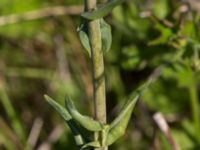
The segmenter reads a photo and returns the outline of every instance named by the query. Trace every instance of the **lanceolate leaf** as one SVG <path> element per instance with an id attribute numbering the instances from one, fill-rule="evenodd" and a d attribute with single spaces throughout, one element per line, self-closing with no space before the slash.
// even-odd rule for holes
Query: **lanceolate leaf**
<path id="1" fill-rule="evenodd" d="M 51 98 L 47 95 L 44 95 L 45 98 L 48 103 L 62 116 L 64 120 L 68 121 L 73 118 L 71 116 L 69 113 L 66 109 Z"/>
<path id="2" fill-rule="evenodd" d="M 110 25 L 105 22 L 104 19 L 101 19 L 100 22 L 101 37 L 102 43 L 102 48 L 103 52 L 108 52 L 111 46 L 112 42 L 112 36 L 111 29 Z M 82 24 L 78 30 L 79 37 L 82 44 L 85 49 L 90 57 L 91 57 L 91 49 L 90 45 L 89 38 L 87 30 L 87 27 L 85 23 L 83 24 Z"/>
<path id="3" fill-rule="evenodd" d="M 83 144 L 84 146 L 84 144 L 86 140 L 80 131 L 78 126 L 74 121 L 68 111 L 63 107 L 51 98 L 48 96 L 46 95 L 44 96 L 48 103 L 62 116 L 65 121 L 66 119 L 66 121 L 72 132 L 74 136 L 75 141 L 77 146 L 81 147 Z"/>
<path id="4" fill-rule="evenodd" d="M 85 18 L 90 20 L 94 20 L 97 19 L 102 18 L 111 12 L 113 8 L 125 1 L 126 0 L 111 0 L 107 2 L 108 3 L 103 4 L 99 7 L 96 9 L 92 11 L 82 13 L 81 16 Z"/>
<path id="5" fill-rule="evenodd" d="M 73 118 L 76 121 L 82 126 L 88 130 L 91 131 L 98 131 L 102 130 L 103 126 L 101 123 L 97 121 L 90 117 L 82 115 L 78 112 L 73 103 L 70 99 L 71 98 L 66 98 L 66 107 L 70 114 Z"/>
<path id="6" fill-rule="evenodd" d="M 119 138 L 123 135 L 126 129 L 131 116 L 132 112 L 137 101 L 141 95 L 147 88 L 150 84 L 152 81 L 151 79 L 137 89 L 130 97 L 127 103 L 124 107 L 123 109 L 117 118 L 111 123 L 110 128 L 108 132 L 107 138 L 106 141 L 106 145 L 110 145 L 112 144 Z"/>
<path id="7" fill-rule="evenodd" d="M 78 32 L 81 43 L 87 52 L 90 57 L 91 55 L 91 49 L 89 39 L 87 30 L 87 26 L 86 23 L 84 23 L 78 28 Z"/>
<path id="8" fill-rule="evenodd" d="M 102 49 L 104 52 L 108 52 L 110 49 L 112 42 L 112 36 L 111 29 L 110 25 L 106 23 L 104 19 L 101 19 L 100 22 L 101 33 L 102 43 Z"/>
<path id="9" fill-rule="evenodd" d="M 118 117 L 114 120 L 110 126 L 110 129 L 107 136 L 106 145 L 110 145 L 112 144 L 119 138 L 124 134 L 126 129 L 131 115 L 136 102 L 137 102 L 137 101 L 139 97 L 139 95 L 138 95 L 133 99 L 132 100 L 132 101 L 127 104 Z"/>

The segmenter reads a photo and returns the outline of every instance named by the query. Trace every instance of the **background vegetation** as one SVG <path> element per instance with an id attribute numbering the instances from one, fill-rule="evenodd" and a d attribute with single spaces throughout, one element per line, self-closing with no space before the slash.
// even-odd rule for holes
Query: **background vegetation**
<path id="1" fill-rule="evenodd" d="M 200 3 L 196 0 L 128 0 L 122 5 L 117 7 L 106 19 L 112 26 L 113 41 L 111 50 L 105 56 L 106 81 L 107 93 L 107 103 L 108 121 L 112 120 L 124 103 L 123 99 L 148 77 L 155 70 L 161 75 L 159 78 L 139 101 L 133 115 L 125 136 L 112 145 L 109 149 L 118 150 L 177 150 L 172 146 L 174 142 L 183 150 L 200 150 L 200 122 L 199 111 L 200 62 L 199 58 L 200 48 L 199 7 Z M 56 149 L 76 149 L 72 136 L 62 119 L 44 100 L 43 95 L 47 93 L 63 104 L 65 95 L 69 95 L 74 99 L 76 104 L 83 113 L 92 115 L 93 111 L 92 96 L 91 65 L 90 59 L 84 52 L 77 35 L 77 28 L 81 22 L 80 14 L 83 10 L 83 1 L 77 0 L 1 0 L 0 5 L 0 116 L 0 149 L 7 150 L 35 149 L 39 150 Z M 155 117 L 156 112 L 162 113 L 170 128 L 167 133 L 163 131 Z M 54 6 L 64 6 L 57 9 Z"/>

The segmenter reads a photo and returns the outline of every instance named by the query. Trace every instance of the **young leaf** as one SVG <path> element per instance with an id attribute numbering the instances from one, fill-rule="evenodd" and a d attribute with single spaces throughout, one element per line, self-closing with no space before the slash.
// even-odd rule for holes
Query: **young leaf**
<path id="1" fill-rule="evenodd" d="M 71 118 L 72 120 L 72 118 L 68 111 L 63 107 L 51 98 L 47 95 L 44 95 L 45 98 L 48 103 L 59 113 L 64 120 L 69 121 Z"/>
<path id="2" fill-rule="evenodd" d="M 134 92 L 133 93 L 130 97 L 127 103 L 124 107 L 122 111 L 120 113 L 118 117 L 111 123 L 110 128 L 108 132 L 106 143 L 106 145 L 110 145 L 112 144 L 119 138 L 124 134 L 130 118 L 134 107 L 137 101 L 142 94 L 147 88 L 150 84 L 152 81 L 151 79 L 149 80 L 141 86 Z"/>
<path id="3" fill-rule="evenodd" d="M 76 121 L 85 128 L 90 131 L 98 131 L 102 130 L 103 126 L 103 125 L 99 122 L 90 117 L 86 116 L 83 115 L 78 112 L 70 98 L 66 98 L 66 107 L 69 112 L 75 121 Z"/>
<path id="4" fill-rule="evenodd" d="M 110 25 L 106 23 L 102 18 L 100 21 L 101 38 L 102 42 L 102 49 L 105 53 L 106 52 L 110 49 L 112 41 L 112 36 L 111 29 Z M 87 52 L 90 58 L 91 56 L 91 50 L 88 34 L 86 23 L 84 23 L 78 28 L 78 32 L 80 40 L 84 48 Z"/>
<path id="5" fill-rule="evenodd" d="M 71 116 L 65 108 L 60 105 L 55 101 L 47 95 L 44 95 L 44 96 L 46 100 L 53 108 L 57 110 L 57 111 L 66 121 L 72 132 L 73 133 L 76 144 L 76 145 L 82 147 L 80 146 L 84 145 L 85 141 L 87 141 L 86 139 L 81 132 L 78 126 L 74 121 Z"/>
<path id="6" fill-rule="evenodd" d="M 82 13 L 81 16 L 85 18 L 90 20 L 94 20 L 97 19 L 102 18 L 111 12 L 113 8 L 125 1 L 126 0 L 111 0 L 107 2 L 108 3 L 103 4 L 99 7 L 96 9 L 92 11 Z"/>
<path id="7" fill-rule="evenodd" d="M 102 43 L 102 49 L 104 52 L 108 52 L 111 46 L 112 40 L 112 36 L 111 29 L 110 25 L 106 23 L 104 19 L 101 19 L 100 22 L 101 33 Z"/>
<path id="8" fill-rule="evenodd" d="M 91 57 L 91 49 L 88 35 L 87 31 L 87 27 L 85 23 L 83 23 L 80 27 L 79 29 L 78 27 L 78 32 L 81 43 L 87 52 L 90 57 Z"/>

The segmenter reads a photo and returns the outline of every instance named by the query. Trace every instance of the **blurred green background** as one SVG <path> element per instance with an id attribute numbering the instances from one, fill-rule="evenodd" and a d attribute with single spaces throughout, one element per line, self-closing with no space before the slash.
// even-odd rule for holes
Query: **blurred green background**
<path id="1" fill-rule="evenodd" d="M 154 113 L 161 112 L 168 123 L 173 140 L 179 145 L 181 150 L 200 150 L 200 117 L 199 102 L 200 80 L 200 62 L 199 58 L 200 48 L 200 15 L 200 2 L 196 0 L 128 0 L 120 6 L 116 7 L 110 15 L 105 18 L 112 27 L 113 39 L 111 50 L 105 54 L 105 62 L 107 97 L 107 110 L 109 123 L 117 115 L 127 96 L 139 85 L 146 80 L 153 71 L 159 68 L 159 78 L 139 101 L 133 114 L 125 135 L 109 148 L 113 150 L 174 150 L 166 136 L 158 127 L 153 117 Z M 83 1 L 77 0 L 1 0 L 0 5 L 0 150 L 7 150 L 59 150 L 75 150 L 76 146 L 68 127 L 59 115 L 45 101 L 43 97 L 46 93 L 63 105 L 65 96 L 68 95 L 74 99 L 77 106 L 84 114 L 93 115 L 91 68 L 91 63 L 83 48 L 77 35 L 77 29 L 81 22 L 80 14 L 83 10 Z M 56 6 L 64 6 L 59 9 L 55 9 Z M 57 14 L 60 9 L 63 15 Z"/>

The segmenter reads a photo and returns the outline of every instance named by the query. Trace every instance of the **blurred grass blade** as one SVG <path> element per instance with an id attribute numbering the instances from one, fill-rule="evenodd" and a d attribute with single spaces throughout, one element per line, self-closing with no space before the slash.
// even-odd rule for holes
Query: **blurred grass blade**
<path id="1" fill-rule="evenodd" d="M 8 139 L 10 138 L 7 138 L 4 136 L 5 135 L 0 132 L 0 146 L 4 146 L 6 150 L 11 150 L 15 149 L 14 143 L 13 143 Z"/>
<path id="2" fill-rule="evenodd" d="M 26 137 L 25 130 L 21 122 L 21 121 L 17 115 L 17 113 L 14 108 L 11 102 L 11 100 L 10 100 L 5 88 L 5 83 L 4 85 L 3 81 L 0 81 L 1 82 L 0 85 L 0 97 L 1 103 L 2 103 L 5 110 L 11 122 L 11 125 L 14 130 L 23 142 L 25 142 Z"/>
<path id="3" fill-rule="evenodd" d="M 9 139 L 7 142 L 13 145 L 11 146 L 10 146 L 6 144 L 5 146 L 7 145 L 9 148 L 14 147 L 15 147 L 15 149 L 19 150 L 23 149 L 23 146 L 20 140 L 18 135 L 16 135 L 4 120 L 4 119 L 0 117 L 0 130 L 1 128 L 0 133 L 1 136 L 2 134 L 3 138 L 8 139 Z"/>
<path id="4" fill-rule="evenodd" d="M 53 74 L 53 71 L 48 69 L 44 70 L 46 69 L 32 68 L 25 67 L 27 68 L 13 67 L 9 67 L 5 73 L 8 76 L 16 76 L 28 78 L 38 78 L 51 79 Z"/>

